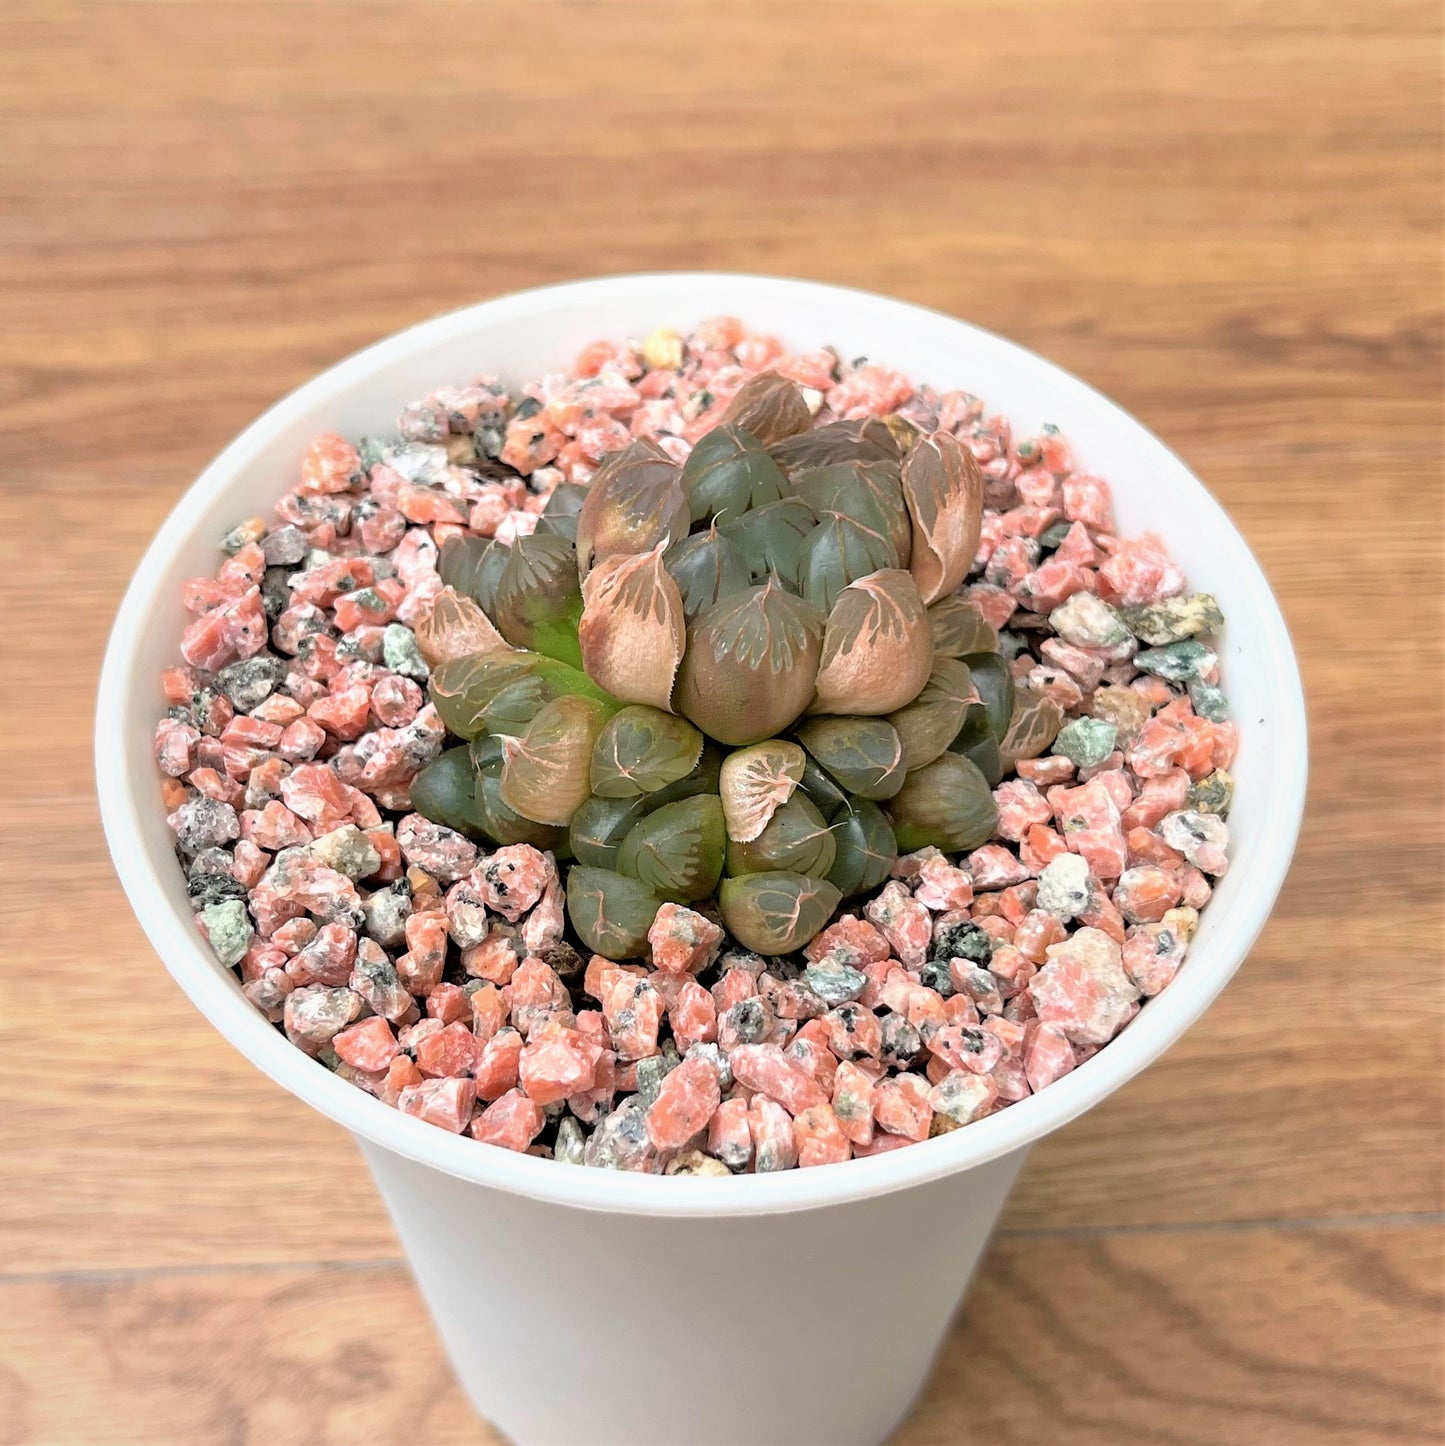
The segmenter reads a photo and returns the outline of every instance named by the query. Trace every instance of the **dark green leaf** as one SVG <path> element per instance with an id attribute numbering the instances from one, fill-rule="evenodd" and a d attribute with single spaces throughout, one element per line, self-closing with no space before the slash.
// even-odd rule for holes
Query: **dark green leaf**
<path id="1" fill-rule="evenodd" d="M 802 947 L 828 924 L 840 900 L 840 893 L 830 882 L 791 872 L 769 872 L 724 879 L 719 890 L 719 904 L 725 923 L 735 939 L 746 948 L 765 955 L 784 955 Z"/>
<path id="2" fill-rule="evenodd" d="M 835 513 L 822 515 L 818 524 L 804 540 L 799 565 L 799 586 L 802 594 L 826 615 L 832 608 L 839 594 L 851 583 L 874 572 L 899 568 L 900 562 L 896 549 L 884 534 L 853 518 Z"/>
<path id="3" fill-rule="evenodd" d="M 899 850 L 907 854 L 930 845 L 949 853 L 968 852 L 981 846 L 992 836 L 998 817 L 990 786 L 973 761 L 949 750 L 934 762 L 908 774 L 888 810 Z"/>
<path id="4" fill-rule="evenodd" d="M 902 786 L 904 775 L 902 746 L 897 732 L 884 718 L 825 716 L 808 719 L 795 730 L 799 741 L 818 763 L 847 793 L 874 799 L 889 799 Z"/>
<path id="5" fill-rule="evenodd" d="M 412 808 L 427 819 L 476 839 L 486 832 L 482 817 L 478 814 L 475 796 L 477 777 L 467 747 L 455 747 L 445 751 L 419 771 L 412 781 L 410 793 Z"/>
<path id="6" fill-rule="evenodd" d="M 886 880 L 898 856 L 898 849 L 891 825 L 882 810 L 869 800 L 858 798 L 845 803 L 832 818 L 836 860 L 827 876 L 844 897 L 850 897 L 876 888 Z"/>
<path id="7" fill-rule="evenodd" d="M 709 897 L 716 887 L 723 870 L 726 836 L 720 800 L 714 795 L 698 795 L 658 807 L 637 822 L 625 836 L 617 856 L 616 870 L 640 880 L 661 898 L 688 904 Z"/>
<path id="8" fill-rule="evenodd" d="M 687 777 L 701 758 L 704 740 L 700 731 L 682 718 L 639 703 L 623 708 L 606 723 L 594 746 L 591 764 L 591 792 L 606 797 L 628 797 L 651 792 Z"/>
<path id="9" fill-rule="evenodd" d="M 492 617 L 502 635 L 516 647 L 536 651 L 580 668 L 582 659 L 576 632 L 583 608 L 574 547 L 565 537 L 537 535 L 519 538 L 511 547 L 492 608 Z"/>
<path id="10" fill-rule="evenodd" d="M 773 573 L 792 589 L 797 587 L 803 541 L 815 524 L 814 513 L 805 503 L 796 498 L 783 499 L 746 512 L 741 517 L 719 521 L 720 531 L 733 543 L 753 582 L 763 582 Z"/>
<path id="11" fill-rule="evenodd" d="M 721 600 L 738 592 L 750 585 L 751 574 L 733 541 L 713 526 L 674 544 L 663 556 L 664 567 L 677 584 L 683 600 L 685 616 L 689 621 Z"/>
<path id="12" fill-rule="evenodd" d="M 614 961 L 644 957 L 649 949 L 647 934 L 663 901 L 640 881 L 609 870 L 575 864 L 569 871 L 566 890 L 568 914 L 580 938 L 591 951 Z"/>
<path id="13" fill-rule="evenodd" d="M 827 877 L 834 864 L 835 846 L 832 834 L 822 814 L 805 795 L 795 792 L 774 814 L 759 836 L 750 842 L 739 842 L 729 839 L 727 843 L 727 872 L 736 875 L 783 870 L 820 878 Z"/>
<path id="14" fill-rule="evenodd" d="M 619 848 L 628 831 L 646 813 L 651 801 L 649 797 L 617 798 L 603 798 L 594 796 L 585 801 L 574 814 L 569 829 L 569 840 L 572 853 L 581 863 L 600 868 L 615 869 Z"/>
<path id="15" fill-rule="evenodd" d="M 996 739 L 1002 739 L 1007 731 L 1012 717 L 1014 702 L 1014 685 L 1007 661 L 998 653 L 971 653 L 961 660 L 969 666 L 974 686 L 978 692 L 988 716 L 989 726 Z"/>
<path id="16" fill-rule="evenodd" d="M 694 523 L 722 515 L 737 517 L 748 509 L 779 500 L 784 494 L 784 479 L 777 466 L 757 439 L 740 427 L 725 424 L 701 437 L 684 465 L 680 481 L 688 500 L 691 518 Z"/>

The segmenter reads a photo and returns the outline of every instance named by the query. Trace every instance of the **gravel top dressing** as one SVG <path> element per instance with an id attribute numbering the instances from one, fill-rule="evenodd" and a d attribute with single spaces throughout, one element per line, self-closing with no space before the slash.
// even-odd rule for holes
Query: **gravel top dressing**
<path id="1" fill-rule="evenodd" d="M 953 1131 L 1045 1088 L 1105 1046 L 1174 978 L 1227 856 L 1235 734 L 1212 644 L 1224 621 L 1212 596 L 1192 593 L 1158 536 L 1118 537 L 1106 480 L 1079 469 L 1057 429 L 1022 438 L 969 392 L 936 392 L 868 359 L 794 351 L 723 316 L 682 334 L 600 343 L 515 395 L 487 377 L 417 400 L 384 437 L 317 437 L 268 518 L 243 519 L 223 540 L 217 573 L 185 584 L 186 626 L 154 739 L 164 803 L 200 929 L 254 1006 L 322 1067 L 433 1126 L 573 1164 L 656 1173 L 720 1175 L 843 1162 Z"/>

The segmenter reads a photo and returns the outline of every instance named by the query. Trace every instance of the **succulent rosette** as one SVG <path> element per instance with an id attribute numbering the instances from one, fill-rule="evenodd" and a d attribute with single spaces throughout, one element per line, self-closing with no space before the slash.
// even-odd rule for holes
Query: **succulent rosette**
<path id="1" fill-rule="evenodd" d="M 844 899 L 878 888 L 900 854 L 931 845 L 953 855 L 983 845 L 998 821 L 991 791 L 1008 763 L 1046 750 L 1063 720 L 1055 704 L 1016 688 L 991 625 L 958 593 L 978 549 L 984 482 L 974 457 L 949 433 L 920 434 L 896 419 L 814 423 L 800 388 L 768 372 L 751 380 L 681 465 L 651 441 L 637 441 L 603 459 L 589 486 L 560 485 L 532 534 L 507 545 L 468 537 L 448 541 L 439 560 L 444 588 L 415 627 L 439 715 L 460 742 L 421 771 L 411 801 L 427 817 L 479 839 L 532 843 L 570 861 L 565 896 L 572 926 L 588 948 L 613 960 L 644 956 L 656 911 L 667 901 L 714 911 L 741 945 L 771 956 L 797 951 L 829 923 Z"/>

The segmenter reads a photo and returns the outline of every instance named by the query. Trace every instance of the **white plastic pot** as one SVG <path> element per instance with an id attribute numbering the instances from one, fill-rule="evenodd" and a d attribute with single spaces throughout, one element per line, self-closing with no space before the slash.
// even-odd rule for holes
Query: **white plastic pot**
<path id="1" fill-rule="evenodd" d="M 1175 455 L 1114 404 L 1056 367 L 995 336 L 928 310 L 868 294 L 801 281 L 736 275 L 666 274 L 607 278 L 522 292 L 447 315 L 392 337 L 340 363 L 272 408 L 225 449 L 182 498 L 141 562 L 113 629 L 99 691 L 96 762 L 104 825 L 119 876 L 154 947 L 186 993 L 227 1039 L 274 1080 L 354 1133 L 370 1164 L 457 1373 L 478 1410 L 518 1443 L 668 1443 L 875 1443 L 884 1438 L 913 1402 L 1030 1145 L 1107 1096 L 1162 1053 L 1198 1018 L 1238 967 L 1267 918 L 1291 860 L 1306 791 L 1306 729 L 1300 681 L 1284 621 L 1258 565 L 1218 504 Z M 1231 821 L 1235 852 L 1177 980 L 1101 1053 L 1040 1094 L 949 1135 L 867 1160 L 763 1176 L 660 1178 L 574 1167 L 494 1149 L 401 1115 L 306 1058 L 256 1012 L 197 935 L 164 819 L 150 739 L 163 707 L 157 676 L 177 657 L 182 579 L 214 570 L 218 538 L 240 518 L 266 512 L 295 476 L 304 446 L 323 429 L 354 435 L 387 431 L 402 406 L 440 384 L 491 372 L 514 384 L 565 364 L 587 341 L 691 324 L 728 312 L 797 346 L 827 344 L 895 366 L 939 388 L 967 387 L 1022 429 L 1058 423 L 1084 466 L 1112 482 L 1124 532 L 1159 531 L 1195 586 L 1216 593 L 1228 618 L 1221 659 L 1241 740 Z"/>

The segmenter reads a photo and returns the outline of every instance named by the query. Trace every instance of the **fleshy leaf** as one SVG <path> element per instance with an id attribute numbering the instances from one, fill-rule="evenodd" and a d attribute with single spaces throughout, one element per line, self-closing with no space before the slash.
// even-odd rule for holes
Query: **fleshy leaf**
<path id="1" fill-rule="evenodd" d="M 912 701 L 927 683 L 932 663 L 932 636 L 921 599 L 910 573 L 894 569 L 871 573 L 844 588 L 828 614 L 818 672 L 816 692 L 808 710 L 813 713 L 877 715 L 890 713 Z"/>
<path id="2" fill-rule="evenodd" d="M 997 631 L 984 617 L 976 605 L 957 595 L 943 598 L 929 606 L 928 611 L 936 655 L 960 658 L 973 653 L 990 653 L 997 650 L 999 640 Z"/>
<path id="3" fill-rule="evenodd" d="M 979 545 L 983 505 L 983 477 L 977 460 L 950 432 L 939 431 L 917 440 L 907 452 L 901 470 L 902 489 L 913 527 L 911 569 L 926 605 L 955 592 L 968 572 Z"/>
<path id="4" fill-rule="evenodd" d="M 796 791 L 775 813 L 763 831 L 751 842 L 728 841 L 726 854 L 727 870 L 731 876 L 783 870 L 821 878 L 827 877 L 834 864 L 835 848 L 833 836 L 822 814 L 805 795 Z"/>
<path id="5" fill-rule="evenodd" d="M 902 459 L 920 436 L 920 428 L 897 413 L 889 413 L 879 419 L 888 432 L 898 455 Z"/>
<path id="6" fill-rule="evenodd" d="M 715 891 L 724 866 L 726 835 L 720 800 L 714 795 L 699 795 L 671 803 L 645 815 L 625 836 L 617 856 L 617 871 L 640 880 L 663 899 L 688 904 L 706 898 Z"/>
<path id="7" fill-rule="evenodd" d="M 513 650 L 477 602 L 450 586 L 445 586 L 415 619 L 413 626 L 418 648 L 430 668 L 452 659 Z"/>
<path id="8" fill-rule="evenodd" d="M 568 693 L 608 701 L 608 696 L 580 669 L 534 652 L 520 651 L 451 659 L 434 669 L 429 680 L 429 693 L 438 713 L 450 731 L 465 739 L 473 739 L 486 730 L 485 712 L 503 690 L 522 679 L 537 678 L 545 694 L 544 702 Z"/>
<path id="9" fill-rule="evenodd" d="M 886 880 L 898 856 L 898 849 L 891 825 L 878 805 L 866 799 L 855 798 L 842 806 L 832 819 L 835 847 L 835 861 L 827 876 L 844 897 L 850 897 L 877 887 Z"/>
<path id="10" fill-rule="evenodd" d="M 578 634 L 583 664 L 589 676 L 616 699 L 670 710 L 673 684 L 687 638 L 681 592 L 663 567 L 661 543 L 647 552 L 601 558 L 583 582 L 584 605 Z"/>
<path id="11" fill-rule="evenodd" d="M 467 748 L 474 769 L 480 772 L 495 765 L 499 769 L 503 759 L 503 751 L 502 736 L 483 733 L 468 743 Z"/>
<path id="12" fill-rule="evenodd" d="M 595 700 L 571 694 L 554 699 L 540 710 L 522 738 L 505 738 L 501 786 L 501 799 L 517 813 L 536 822 L 566 827 L 578 807 L 588 798 L 592 749 L 613 709 Z"/>
<path id="13" fill-rule="evenodd" d="M 902 741 L 905 769 L 912 770 L 930 763 L 949 747 L 961 729 L 970 706 L 979 700 L 969 668 L 956 658 L 936 657 L 927 685 L 914 700 L 888 716 Z"/>
<path id="14" fill-rule="evenodd" d="M 757 439 L 737 425 L 723 425 L 704 435 L 697 443 L 683 467 L 680 481 L 688 500 L 691 518 L 694 523 L 721 515 L 738 516 L 748 509 L 779 500 L 784 495 L 785 481 L 777 465 Z"/>
<path id="15" fill-rule="evenodd" d="M 723 880 L 719 890 L 719 905 L 726 927 L 743 947 L 765 955 L 782 955 L 801 948 L 827 925 L 841 898 L 838 889 L 829 882 L 793 872 L 781 871 L 751 874 Z"/>
<path id="16" fill-rule="evenodd" d="M 853 462 L 896 461 L 898 457 L 896 443 L 880 418 L 870 417 L 864 419 L 833 422 L 775 443 L 768 450 L 787 478 L 795 478 L 817 468 Z"/>
<path id="17" fill-rule="evenodd" d="M 779 739 L 772 739 L 734 751 L 722 761 L 719 786 L 729 839 L 748 843 L 760 835 L 778 808 L 790 798 L 804 774 L 807 759 L 803 749 L 795 743 Z"/>
<path id="18" fill-rule="evenodd" d="M 529 675 L 518 678 L 502 687 L 481 711 L 481 721 L 489 735 L 519 737 L 524 734 L 535 716 L 545 704 L 561 694 L 539 675 Z"/>
<path id="19" fill-rule="evenodd" d="M 705 743 L 700 731 L 683 719 L 644 704 L 621 708 L 604 726 L 593 748 L 590 776 L 592 792 L 602 797 L 623 798 L 649 793 L 685 778 L 698 764 Z"/>
<path id="20" fill-rule="evenodd" d="M 702 753 L 696 765 L 684 778 L 663 787 L 644 797 L 648 810 L 679 799 L 705 793 L 718 794 L 720 786 L 721 751 L 712 741 L 705 741 Z"/>
<path id="21" fill-rule="evenodd" d="M 622 960 L 643 957 L 648 951 L 648 932 L 663 901 L 640 881 L 610 870 L 575 864 L 569 871 L 566 889 L 568 914 L 575 930 L 589 950 L 612 960 Z"/>
<path id="22" fill-rule="evenodd" d="M 690 521 L 687 503 L 680 484 L 680 467 L 652 440 L 639 440 L 605 458 L 589 485 L 578 518 L 576 537 L 576 565 L 584 578 L 602 558 L 649 552 L 660 543 L 668 546 L 687 535 Z"/>
<path id="23" fill-rule="evenodd" d="M 1000 751 L 1003 761 L 1011 767 L 1020 760 L 1039 757 L 1052 745 L 1063 725 L 1064 717 L 1063 709 L 1053 698 L 1028 688 L 1016 688 L 1014 696 L 1013 709 L 1009 725 L 1000 741 Z"/>
<path id="24" fill-rule="evenodd" d="M 887 537 L 892 545 L 900 567 L 908 567 L 912 543 L 912 526 L 903 494 L 899 466 L 896 460 L 853 462 L 814 469 L 792 479 L 793 494 L 820 516 L 830 513 L 846 515 Z"/>
<path id="25" fill-rule="evenodd" d="M 476 839 L 485 833 L 484 822 L 477 810 L 476 797 L 477 776 L 467 746 L 448 748 L 417 773 L 410 785 L 411 807 L 425 818 Z"/>
<path id="26" fill-rule="evenodd" d="M 580 511 L 588 490 L 584 484 L 561 482 L 554 488 L 544 507 L 535 530 L 536 534 L 561 536 L 575 544 Z"/>
<path id="27" fill-rule="evenodd" d="M 1014 707 L 1014 683 L 1007 661 L 998 653 L 976 653 L 967 655 L 961 660 L 969 666 L 973 681 L 986 712 L 990 728 L 996 739 L 1002 739 L 1008 730 Z"/>
<path id="28" fill-rule="evenodd" d="M 498 586 L 508 560 L 510 549 L 489 539 L 466 536 L 455 536 L 447 540 L 440 549 L 438 571 L 443 583 L 472 598 L 488 615 L 492 615 Z"/>
<path id="29" fill-rule="evenodd" d="M 652 801 L 646 795 L 627 798 L 604 798 L 595 796 L 586 800 L 573 815 L 568 832 L 571 851 L 581 864 L 615 870 L 617 856 L 622 842 L 633 825 L 643 817 Z"/>
<path id="30" fill-rule="evenodd" d="M 984 776 L 991 787 L 997 787 L 1002 777 L 1002 758 L 998 740 L 990 728 L 986 711 L 981 705 L 974 705 L 969 710 L 959 734 L 949 745 L 949 750 L 970 760 Z"/>
<path id="31" fill-rule="evenodd" d="M 787 437 L 806 432 L 812 428 L 812 418 L 801 390 L 796 384 L 773 371 L 756 374 L 736 393 L 723 414 L 722 423 L 743 428 L 767 448 Z"/>
<path id="32" fill-rule="evenodd" d="M 533 650 L 575 666 L 582 666 L 577 633 L 582 610 L 582 598 L 576 571 L 574 547 L 563 537 L 535 535 L 521 538 L 511 545 L 492 607 L 492 615 L 502 635 L 516 647 Z"/>
<path id="33" fill-rule="evenodd" d="M 774 574 L 790 587 L 796 588 L 804 540 L 816 525 L 812 509 L 798 498 L 785 498 L 744 513 L 740 518 L 720 521 L 719 529 L 734 545 L 748 569 L 751 581 L 760 582 Z"/>
<path id="34" fill-rule="evenodd" d="M 951 853 L 972 851 L 987 842 L 997 825 L 998 814 L 989 784 L 976 765 L 964 756 L 948 750 L 932 763 L 909 773 L 888 808 L 899 851 L 910 853 L 930 845 Z"/>
<path id="35" fill-rule="evenodd" d="M 687 647 L 674 692 L 674 707 L 712 738 L 734 746 L 760 741 L 786 729 L 802 712 L 812 696 L 821 650 L 823 619 L 807 601 L 788 594 L 774 578 L 722 602 L 700 615 L 689 630 Z"/>
<path id="36" fill-rule="evenodd" d="M 567 832 L 563 828 L 530 820 L 517 813 L 504 802 L 501 796 L 501 762 L 485 767 L 478 775 L 476 791 L 477 810 L 487 836 L 500 845 L 527 843 L 539 849 L 552 851 L 560 857 L 567 852 Z"/>
<path id="37" fill-rule="evenodd" d="M 848 796 L 828 774 L 818 764 L 813 758 L 805 754 L 806 760 L 798 787 L 814 804 L 826 818 L 831 818 L 848 802 Z"/>
<path id="38" fill-rule="evenodd" d="M 904 783 L 902 744 L 897 733 L 885 719 L 870 717 L 828 717 L 810 718 L 795 730 L 799 740 L 816 761 L 849 793 L 872 799 L 891 798 Z"/>
<path id="39" fill-rule="evenodd" d="M 704 531 L 695 534 L 671 546 L 664 555 L 663 564 L 678 586 L 688 621 L 721 600 L 749 586 L 752 580 L 750 572 L 733 541 L 718 530 L 715 524 Z"/>
<path id="40" fill-rule="evenodd" d="M 800 557 L 798 577 L 800 593 L 827 615 L 840 593 L 851 583 L 878 571 L 898 569 L 898 555 L 887 537 L 864 523 L 838 513 L 824 515 L 804 541 Z"/>

